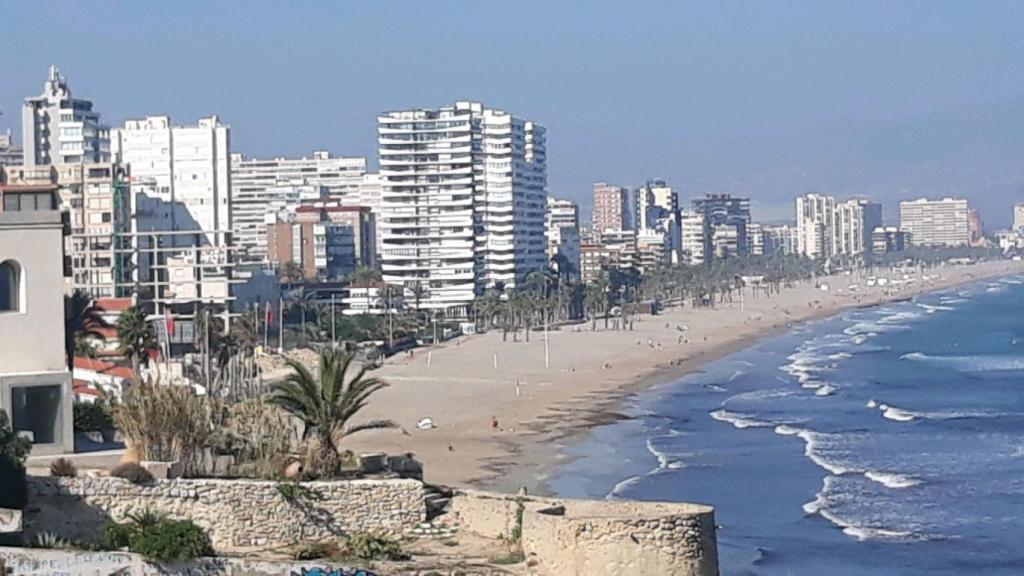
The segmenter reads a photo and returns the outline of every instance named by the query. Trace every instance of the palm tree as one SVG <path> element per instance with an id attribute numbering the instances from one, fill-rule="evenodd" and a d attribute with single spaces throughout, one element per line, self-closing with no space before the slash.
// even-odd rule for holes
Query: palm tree
<path id="1" fill-rule="evenodd" d="M 380 281 L 382 277 L 380 270 L 365 266 L 360 266 L 347 276 L 348 282 L 353 283 L 376 281 Z"/>
<path id="2" fill-rule="evenodd" d="M 367 368 L 365 364 L 355 371 L 353 354 L 328 349 L 321 352 L 316 376 L 298 361 L 286 360 L 292 371 L 285 379 L 272 385 L 270 401 L 301 420 L 304 426 L 303 439 L 314 436 L 319 440 L 321 449 L 332 457 L 338 454 L 341 440 L 349 435 L 366 430 L 396 428 L 396 424 L 389 420 L 371 420 L 360 424 L 350 425 L 350 421 L 366 404 L 371 395 L 386 387 L 386 383 L 376 378 L 366 376 Z"/>
<path id="3" fill-rule="evenodd" d="M 290 260 L 281 265 L 278 271 L 279 280 L 286 280 L 292 283 L 298 283 L 303 282 L 306 280 L 304 268 L 296 262 Z"/>
<path id="4" fill-rule="evenodd" d="M 118 321 L 117 328 L 120 345 L 119 352 L 131 361 L 134 373 L 138 377 L 140 366 L 145 360 L 151 350 L 157 349 L 157 343 L 155 333 L 152 326 L 146 319 L 144 314 L 135 305 L 123 311 Z"/>
<path id="5" fill-rule="evenodd" d="M 79 289 L 74 291 L 70 296 L 65 296 L 65 351 L 69 370 L 73 370 L 73 363 L 80 341 L 87 337 L 105 338 L 101 330 L 110 326 L 103 316 L 103 310 L 95 305 L 94 300 L 84 291 Z M 83 346 L 82 351 L 86 350 L 88 346 Z"/>

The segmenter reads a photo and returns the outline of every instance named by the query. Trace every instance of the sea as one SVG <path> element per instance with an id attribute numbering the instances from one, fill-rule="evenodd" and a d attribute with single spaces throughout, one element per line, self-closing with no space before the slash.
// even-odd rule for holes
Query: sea
<path id="1" fill-rule="evenodd" d="M 960 286 L 905 301 L 845 311 L 831 318 L 804 324 L 703 366 L 699 372 L 637 394 L 625 408 L 631 418 L 593 429 L 586 438 L 566 448 L 567 463 L 549 478 L 549 489 L 563 497 L 699 502 L 715 506 L 721 574 L 726 575 L 1024 575 L 1024 277 L 1007 277 Z"/>

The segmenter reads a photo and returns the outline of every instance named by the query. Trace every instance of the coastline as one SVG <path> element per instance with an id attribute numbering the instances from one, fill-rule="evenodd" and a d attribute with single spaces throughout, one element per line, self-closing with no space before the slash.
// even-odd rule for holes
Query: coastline
<path id="1" fill-rule="evenodd" d="M 817 280 L 831 287 L 826 293 L 807 283 L 784 289 L 778 294 L 718 305 L 715 309 L 671 308 L 656 316 L 643 318 L 631 331 L 603 330 L 603 320 L 593 332 L 589 322 L 551 333 L 551 367 L 543 367 L 543 334 L 535 332 L 527 344 L 520 333 L 518 342 L 502 342 L 500 330 L 468 337 L 391 362 L 373 374 L 391 384 L 366 407 L 367 418 L 392 418 L 404 428 L 403 433 L 373 432 L 345 439 L 353 451 L 412 452 L 424 462 L 427 482 L 513 493 L 524 486 L 532 494 L 550 494 L 545 482 L 551 472 L 569 460 L 562 448 L 584 437 L 595 426 L 627 418 L 622 412 L 624 401 L 639 391 L 672 382 L 699 369 L 703 365 L 803 323 L 823 319 L 853 308 L 874 306 L 977 281 L 1024 272 L 1021 262 L 998 261 L 966 266 L 946 266 L 927 271 L 933 278 L 892 294 L 878 287 L 868 290 L 859 276 L 834 276 Z M 430 417 L 438 427 L 428 430 L 416 429 L 421 417 Z M 491 428 L 491 417 L 499 421 L 498 431 Z M 854 283 L 861 287 L 855 294 L 848 289 Z"/>

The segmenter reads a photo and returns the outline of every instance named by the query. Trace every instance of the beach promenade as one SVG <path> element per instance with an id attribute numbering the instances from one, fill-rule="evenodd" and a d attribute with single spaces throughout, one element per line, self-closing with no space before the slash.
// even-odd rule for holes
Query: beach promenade
<path id="1" fill-rule="evenodd" d="M 394 419 L 405 431 L 370 431 L 345 439 L 346 447 L 361 452 L 413 453 L 424 462 L 427 482 L 513 491 L 525 486 L 533 493 L 544 492 L 544 474 L 559 462 L 560 448 L 593 425 L 624 417 L 617 413 L 623 397 L 645 386 L 671 381 L 708 362 L 799 323 L 832 315 L 844 309 L 910 297 L 982 278 L 1024 272 L 1024 262 L 997 261 L 969 266 L 945 266 L 925 271 L 927 279 L 917 278 L 894 293 L 891 287 L 867 287 L 865 277 L 854 275 L 818 279 L 829 288 L 826 292 L 808 282 L 769 297 L 755 296 L 748 289 L 743 299 L 709 308 L 670 308 L 655 316 L 640 316 L 631 330 L 615 330 L 599 319 L 595 331 L 589 322 L 549 331 L 550 364 L 546 368 L 544 333 L 534 332 L 526 343 L 522 332 L 503 343 L 501 330 L 461 338 L 434 349 L 418 349 L 412 357 L 396 356 L 374 374 L 392 385 L 376 395 L 360 417 Z M 416 428 L 422 418 L 431 418 L 436 428 L 425 430 Z"/>

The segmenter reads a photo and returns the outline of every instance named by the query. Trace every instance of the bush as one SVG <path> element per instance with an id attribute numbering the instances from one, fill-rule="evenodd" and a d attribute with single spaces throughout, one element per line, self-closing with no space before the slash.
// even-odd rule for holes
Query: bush
<path id="1" fill-rule="evenodd" d="M 400 545 L 397 541 L 384 535 L 361 532 L 357 532 L 348 536 L 343 542 L 343 556 L 365 560 L 403 560 L 408 559 L 408 555 L 402 552 Z"/>
<path id="2" fill-rule="evenodd" d="M 25 481 L 25 474 L 24 461 L 31 449 L 31 442 L 16 435 L 11 429 L 6 412 L 0 409 L 0 488 L 0 508 L 9 508 L 20 509 L 24 507 L 27 499 L 27 489 Z"/>
<path id="3" fill-rule="evenodd" d="M 136 484 L 146 484 L 154 481 L 153 475 L 146 469 L 139 464 L 134 462 L 126 462 L 118 465 L 110 471 L 110 475 L 116 477 L 125 479 Z"/>
<path id="4" fill-rule="evenodd" d="M 77 467 L 73 462 L 65 458 L 60 458 L 51 463 L 50 470 L 51 475 L 57 477 L 77 477 Z"/>
<path id="5" fill-rule="evenodd" d="M 109 523 L 104 528 L 104 541 L 109 548 L 117 549 L 126 548 L 131 552 L 140 554 L 148 558 L 163 561 L 180 561 L 213 554 L 212 544 L 206 531 L 189 520 L 172 520 L 164 516 L 147 510 L 138 515 L 129 516 L 129 523 Z"/>
<path id="6" fill-rule="evenodd" d="M 73 414 L 74 430 L 77 432 L 101 432 L 114 429 L 113 418 L 110 409 L 106 404 L 99 402 L 93 403 L 75 403 L 73 409 Z"/>

